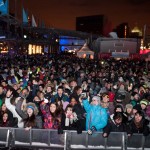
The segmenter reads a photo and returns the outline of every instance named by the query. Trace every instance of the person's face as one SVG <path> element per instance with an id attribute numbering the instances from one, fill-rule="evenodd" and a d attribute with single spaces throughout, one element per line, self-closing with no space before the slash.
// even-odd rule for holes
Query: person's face
<path id="1" fill-rule="evenodd" d="M 52 90 L 51 87 L 47 87 L 47 89 L 46 89 L 49 94 Z"/>
<path id="2" fill-rule="evenodd" d="M 73 107 L 76 103 L 77 105 L 77 101 L 73 98 L 72 98 L 70 103 Z"/>
<path id="3" fill-rule="evenodd" d="M 3 87 L 0 87 L 0 94 L 2 94 L 4 90 L 3 91 Z"/>
<path id="4" fill-rule="evenodd" d="M 44 98 L 44 93 L 40 93 L 39 96 L 42 101 Z"/>
<path id="5" fill-rule="evenodd" d="M 62 95 L 63 93 L 63 89 L 58 89 L 57 93 L 59 94 L 57 95 Z"/>
<path id="6" fill-rule="evenodd" d="M 135 87 L 134 92 L 138 93 L 140 91 L 136 88 Z"/>
<path id="7" fill-rule="evenodd" d="M 84 73 L 81 73 L 80 76 L 82 79 L 84 77 Z"/>
<path id="8" fill-rule="evenodd" d="M 13 87 L 16 91 L 18 88 L 17 84 L 14 84 Z"/>
<path id="9" fill-rule="evenodd" d="M 6 82 L 2 82 L 2 84 L 1 82 L 2 86 L 6 87 L 5 86 L 7 85 Z"/>
<path id="10" fill-rule="evenodd" d="M 72 81 L 70 84 L 71 87 L 73 87 L 77 86 L 77 82 L 76 81 Z"/>
<path id="11" fill-rule="evenodd" d="M 82 88 L 81 88 L 77 90 L 77 94 L 80 95 L 82 92 Z"/>
<path id="12" fill-rule="evenodd" d="M 122 118 L 118 118 L 114 120 L 117 125 L 121 124 L 122 122 Z"/>
<path id="13" fill-rule="evenodd" d="M 109 102 L 109 97 L 110 96 L 107 95 L 103 96 L 103 102 Z"/>
<path id="14" fill-rule="evenodd" d="M 146 105 L 145 104 L 141 104 L 142 111 L 143 110 L 147 109 L 146 108 Z"/>
<path id="15" fill-rule="evenodd" d="M 22 92 L 22 94 L 23 96 L 28 95 L 28 92 L 25 88 Z"/>
<path id="16" fill-rule="evenodd" d="M 5 111 L 6 109 L 6 105 L 4 103 L 2 106 L 2 111 Z"/>
<path id="17" fill-rule="evenodd" d="M 27 108 L 27 113 L 30 117 L 33 113 L 33 109 L 29 108 Z"/>
<path id="18" fill-rule="evenodd" d="M 43 87 L 41 86 L 39 86 L 39 91 L 43 91 Z"/>
<path id="19" fill-rule="evenodd" d="M 69 115 L 71 115 L 73 111 L 72 112 L 72 108 L 68 107 L 67 110 L 66 114 L 67 113 Z"/>
<path id="20" fill-rule="evenodd" d="M 3 116 L 3 121 L 6 122 L 8 118 L 8 114 L 6 112 Z"/>
<path id="21" fill-rule="evenodd" d="M 56 105 L 55 104 L 51 104 L 50 107 L 50 112 L 53 113 L 56 111 Z"/>
<path id="22" fill-rule="evenodd" d="M 135 100 L 138 100 L 139 99 L 139 95 L 137 93 L 134 97 Z"/>
<path id="23" fill-rule="evenodd" d="M 98 101 L 96 99 L 92 99 L 92 104 L 94 105 L 98 105 Z"/>
<path id="24" fill-rule="evenodd" d="M 132 109 L 131 108 L 127 108 L 126 110 L 129 115 L 132 111 Z"/>
<path id="25" fill-rule="evenodd" d="M 116 112 L 122 112 L 121 108 L 118 108 L 117 107 Z"/>
<path id="26" fill-rule="evenodd" d="M 142 120 L 142 116 L 141 116 L 138 114 L 136 114 L 135 117 L 135 122 L 138 123 Z"/>
<path id="27" fill-rule="evenodd" d="M 39 85 L 44 83 L 43 82 L 42 80 L 41 80 L 40 79 L 38 83 Z"/>
<path id="28" fill-rule="evenodd" d="M 40 101 L 39 97 L 37 96 L 35 96 L 34 99 L 34 101 Z"/>
<path id="29" fill-rule="evenodd" d="M 124 90 L 124 85 L 122 83 L 120 86 L 121 91 L 122 90 Z"/>

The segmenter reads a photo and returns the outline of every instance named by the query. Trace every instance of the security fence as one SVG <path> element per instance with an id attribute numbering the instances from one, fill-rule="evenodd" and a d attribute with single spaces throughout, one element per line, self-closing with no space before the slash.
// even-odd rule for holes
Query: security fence
<path id="1" fill-rule="evenodd" d="M 20 148 L 37 149 L 42 150 L 40 149 L 69 150 L 74 150 L 72 149 L 82 150 L 86 149 L 91 150 L 101 150 L 99 149 L 106 150 L 134 150 L 138 149 L 139 150 L 150 150 L 150 135 L 146 137 L 145 137 L 141 134 L 134 134 L 130 137 L 128 138 L 126 134 L 127 133 L 121 132 L 112 132 L 109 136 L 108 138 L 104 138 L 103 139 L 102 132 L 96 132 L 92 135 L 88 135 L 86 131 L 85 132 L 84 130 L 82 134 L 77 134 L 77 132 L 75 131 L 64 131 L 64 134 L 59 134 L 58 135 L 57 130 L 41 129 L 34 129 L 28 130 L 17 128 L 0 128 L 0 146 L 1 148 L 14 149 Z"/>

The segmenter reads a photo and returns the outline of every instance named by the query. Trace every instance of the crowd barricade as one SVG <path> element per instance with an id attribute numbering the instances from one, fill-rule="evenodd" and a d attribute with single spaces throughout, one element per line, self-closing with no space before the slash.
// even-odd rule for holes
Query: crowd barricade
<path id="1" fill-rule="evenodd" d="M 10 130 L 7 128 L 0 128 L 0 148 L 3 147 L 9 147 L 9 144 L 11 140 L 10 138 L 12 137 L 10 134 Z"/>
<path id="2" fill-rule="evenodd" d="M 130 137 L 127 137 L 127 134 L 123 132 L 113 132 L 107 137 L 109 138 L 103 138 L 102 133 L 103 132 L 96 132 L 91 135 L 88 135 L 86 131 L 83 131 L 82 134 L 77 134 L 77 132 L 75 131 L 64 131 L 64 134 L 59 134 L 58 135 L 57 130 L 43 129 L 37 129 L 25 130 L 23 127 L 22 129 L 18 128 L 0 128 L 0 147 L 12 149 L 10 148 L 16 148 L 43 149 L 72 150 L 76 149 L 78 150 L 82 150 L 86 149 L 91 150 L 101 150 L 99 149 L 106 150 L 136 150 L 136 149 L 140 150 L 145 150 L 150 149 L 150 135 L 146 137 L 145 137 L 141 134 L 134 134 Z"/>
<path id="3" fill-rule="evenodd" d="M 149 150 L 148 149 L 150 150 L 150 136 L 149 134 L 146 138 L 145 136 L 144 149 L 147 150 L 145 149 Z"/>
<path id="4" fill-rule="evenodd" d="M 126 146 L 127 144 L 127 149 L 133 150 L 138 149 L 139 150 L 143 150 L 144 146 L 145 138 L 143 135 L 144 134 L 133 134 L 132 136 L 127 138 L 127 142 Z"/>

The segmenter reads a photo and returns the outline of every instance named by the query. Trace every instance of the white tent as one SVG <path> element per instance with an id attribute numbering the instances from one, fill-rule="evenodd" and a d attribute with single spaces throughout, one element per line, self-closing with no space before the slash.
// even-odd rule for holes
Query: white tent
<path id="1" fill-rule="evenodd" d="M 91 50 L 89 48 L 86 42 L 81 49 L 77 52 L 77 57 L 82 58 L 88 58 L 93 59 L 94 57 L 94 52 Z"/>

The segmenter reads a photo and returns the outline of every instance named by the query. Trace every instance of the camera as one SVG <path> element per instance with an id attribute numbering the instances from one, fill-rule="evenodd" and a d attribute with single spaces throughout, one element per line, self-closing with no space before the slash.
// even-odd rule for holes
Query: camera
<path id="1" fill-rule="evenodd" d="M 83 97 L 86 97 L 86 93 L 81 93 L 82 98 Z"/>

